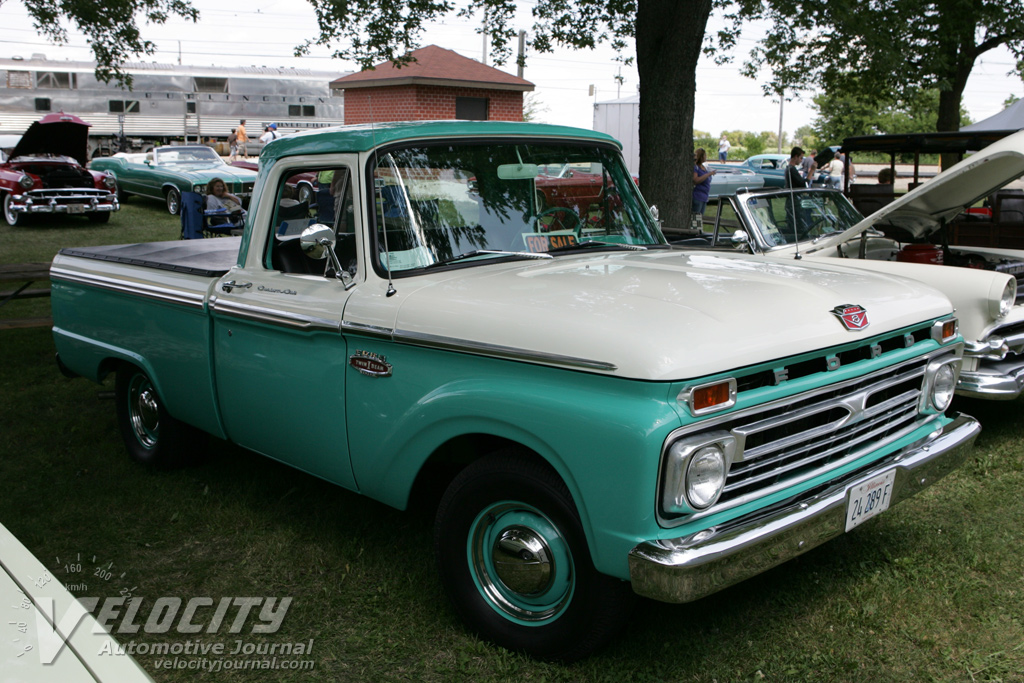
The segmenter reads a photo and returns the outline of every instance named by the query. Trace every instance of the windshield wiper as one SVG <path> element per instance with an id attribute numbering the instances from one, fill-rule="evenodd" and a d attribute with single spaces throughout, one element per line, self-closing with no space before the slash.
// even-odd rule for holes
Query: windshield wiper
<path id="1" fill-rule="evenodd" d="M 457 262 L 479 256 L 492 255 L 503 257 L 511 257 L 521 259 L 551 259 L 552 257 L 546 253 L 492 250 L 479 249 L 468 252 L 424 266 L 425 269 L 441 267 L 453 264 Z"/>
<path id="2" fill-rule="evenodd" d="M 591 248 L 598 247 L 609 247 L 635 251 L 644 251 L 649 250 L 647 246 L 619 243 L 614 243 L 592 240 L 581 242 L 571 245 L 566 245 L 550 249 L 546 253 L 552 253 Z"/>

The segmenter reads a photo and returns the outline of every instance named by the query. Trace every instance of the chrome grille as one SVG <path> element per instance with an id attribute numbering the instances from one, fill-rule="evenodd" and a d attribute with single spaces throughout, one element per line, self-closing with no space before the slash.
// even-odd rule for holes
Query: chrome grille
<path id="1" fill-rule="evenodd" d="M 788 485 L 836 467 L 868 448 L 876 448 L 919 425 L 919 403 L 923 386 L 927 361 L 919 359 L 844 384 L 834 389 L 809 396 L 798 395 L 762 411 L 754 411 L 719 425 L 737 438 L 739 456 L 730 469 L 725 489 L 718 505 L 740 502 L 749 496 L 762 495 L 771 489 Z"/>

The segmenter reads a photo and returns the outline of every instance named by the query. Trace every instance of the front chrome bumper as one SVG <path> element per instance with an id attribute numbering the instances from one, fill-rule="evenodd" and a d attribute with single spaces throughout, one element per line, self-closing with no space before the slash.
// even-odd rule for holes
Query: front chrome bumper
<path id="1" fill-rule="evenodd" d="M 682 538 L 648 541 L 636 546 L 628 555 L 632 588 L 638 594 L 665 602 L 682 603 L 694 601 L 763 572 L 844 533 L 848 492 L 855 486 L 887 470 L 895 469 L 896 475 L 890 507 L 931 485 L 960 465 L 980 431 L 980 424 L 972 417 L 960 414 L 936 436 L 925 442 L 909 446 L 877 463 L 873 467 L 806 498 L 786 501 L 778 505 Z"/>
<path id="2" fill-rule="evenodd" d="M 103 190 L 75 189 L 62 192 L 51 190 L 24 194 L 13 197 L 9 207 L 13 212 L 30 214 L 43 213 L 64 213 L 75 214 L 111 212 L 119 210 L 119 201 L 114 193 Z"/>
<path id="3" fill-rule="evenodd" d="M 961 396 L 995 400 L 1013 400 L 1020 396 L 1024 389 L 1024 356 L 1013 355 L 1000 360 L 981 359 L 977 370 L 969 371 L 961 371 L 955 393 Z"/>

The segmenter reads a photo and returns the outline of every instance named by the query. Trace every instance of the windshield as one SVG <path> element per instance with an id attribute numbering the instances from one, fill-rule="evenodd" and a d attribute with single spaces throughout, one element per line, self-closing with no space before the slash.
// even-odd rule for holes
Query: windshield
<path id="1" fill-rule="evenodd" d="M 664 239 L 651 218 L 616 150 L 590 145 L 490 142 L 458 145 L 443 144 L 395 149 L 378 156 L 372 172 L 380 269 L 396 273 L 461 259 L 463 263 L 509 256 L 543 255 L 552 250 L 570 250 L 590 241 L 615 246 L 664 244 Z"/>
<path id="2" fill-rule="evenodd" d="M 781 192 L 769 195 L 751 195 L 743 200 L 745 209 L 764 243 L 771 247 L 787 245 L 843 231 L 860 221 L 862 217 L 843 195 L 836 192 L 799 191 L 795 192 Z"/>
<path id="3" fill-rule="evenodd" d="M 178 147 L 158 148 L 155 153 L 155 160 L 158 165 L 187 164 L 193 164 L 198 162 L 209 163 L 222 163 L 221 157 L 211 148 L 202 146 L 200 147 Z"/>

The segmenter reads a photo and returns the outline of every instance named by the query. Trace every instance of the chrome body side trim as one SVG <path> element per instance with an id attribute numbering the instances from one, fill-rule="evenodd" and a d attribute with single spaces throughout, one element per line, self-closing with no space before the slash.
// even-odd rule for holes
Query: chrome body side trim
<path id="1" fill-rule="evenodd" d="M 50 272 L 51 279 L 75 283 L 166 302 L 184 305 L 189 307 L 201 309 L 204 305 L 205 298 L 203 294 L 187 292 L 139 283 L 127 284 L 125 280 L 100 275 L 88 274 L 66 270 L 58 267 L 51 267 Z"/>
<path id="2" fill-rule="evenodd" d="M 323 330 L 335 332 L 339 331 L 339 323 L 330 320 L 277 309 L 273 309 L 247 304 L 225 301 L 214 297 L 210 302 L 211 311 L 218 315 L 262 323 L 303 330 Z"/>
<path id="3" fill-rule="evenodd" d="M 632 549 L 628 558 L 633 589 L 638 594 L 665 602 L 682 603 L 694 601 L 763 572 L 844 533 L 849 492 L 855 486 L 883 472 L 895 469 L 895 481 L 890 506 L 909 498 L 937 481 L 960 465 L 980 431 L 980 425 L 974 418 L 962 414 L 953 416 L 953 422 L 933 432 L 929 437 L 909 446 L 873 465 L 804 498 L 785 501 L 771 508 L 755 512 L 722 525 L 675 539 L 645 541 Z"/>
<path id="4" fill-rule="evenodd" d="M 616 370 L 617 366 L 612 363 L 498 345 L 471 341 L 409 331 L 395 330 L 393 337 L 396 342 L 438 349 L 456 351 L 510 360 L 561 366 L 576 369 L 596 370 L 610 372 Z"/>
<path id="5" fill-rule="evenodd" d="M 341 326 L 342 333 L 388 340 L 393 340 L 393 329 L 384 327 L 366 324 L 347 321 L 342 321 Z"/>

